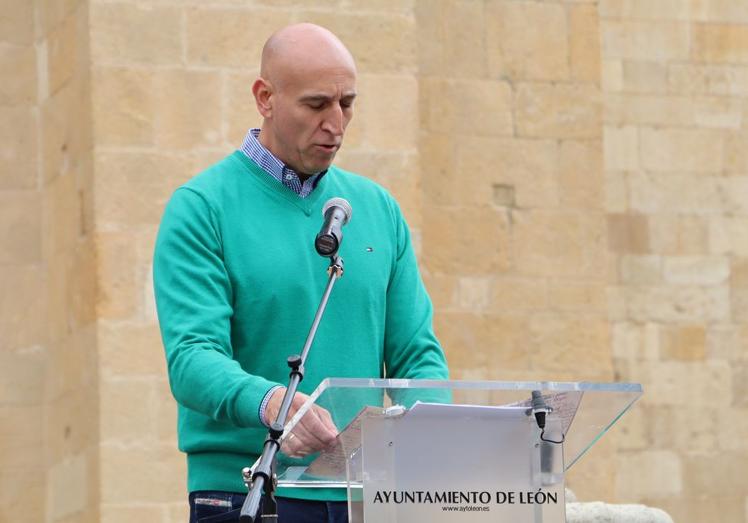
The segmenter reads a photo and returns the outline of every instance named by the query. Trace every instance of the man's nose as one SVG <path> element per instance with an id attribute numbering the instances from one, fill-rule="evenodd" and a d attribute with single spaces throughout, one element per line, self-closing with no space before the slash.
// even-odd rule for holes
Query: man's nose
<path id="1" fill-rule="evenodd" d="M 334 103 L 326 115 L 322 125 L 322 129 L 336 136 L 339 136 L 343 134 L 344 128 L 343 122 L 344 118 L 342 108 L 337 104 Z"/>

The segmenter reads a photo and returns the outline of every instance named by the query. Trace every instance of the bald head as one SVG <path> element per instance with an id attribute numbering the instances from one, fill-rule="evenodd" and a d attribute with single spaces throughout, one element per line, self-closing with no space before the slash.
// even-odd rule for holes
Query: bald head
<path id="1" fill-rule="evenodd" d="M 261 62 L 260 73 L 262 77 L 280 88 L 287 82 L 288 76 L 301 69 L 310 70 L 329 68 L 345 68 L 355 73 L 355 63 L 351 54 L 339 38 L 326 28 L 310 23 L 299 23 L 284 27 L 273 34 L 266 42 L 263 48 Z"/>
<path id="2" fill-rule="evenodd" d="M 282 28 L 270 37 L 263 48 L 260 77 L 256 79 L 252 87 L 258 110 L 264 119 L 258 140 L 278 158 L 302 176 L 308 176 L 323 171 L 329 167 L 342 143 L 344 132 L 353 115 L 353 102 L 356 96 L 356 69 L 352 55 L 338 38 L 327 29 L 307 22 Z"/>

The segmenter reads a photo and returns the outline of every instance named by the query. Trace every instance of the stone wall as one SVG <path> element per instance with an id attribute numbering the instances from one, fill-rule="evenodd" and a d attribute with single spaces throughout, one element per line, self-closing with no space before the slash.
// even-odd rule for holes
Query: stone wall
<path id="1" fill-rule="evenodd" d="M 748 443 L 739 434 L 748 434 L 748 347 L 748 298 L 748 242 L 748 122 L 744 119 L 748 89 L 748 2 L 726 0 L 676 0 L 665 2 L 626 0 L 600 0 L 604 102 L 605 207 L 608 214 L 609 247 L 617 259 L 610 290 L 609 318 L 612 332 L 612 347 L 617 379 L 643 382 L 647 392 L 641 404 L 623 421 L 617 470 L 616 498 L 636 500 L 665 508 L 676 521 L 746 521 L 748 486 L 743 468 L 748 465 Z"/>
<path id="2" fill-rule="evenodd" d="M 98 405 L 95 318 L 95 259 L 93 247 L 93 211 L 88 33 L 88 8 L 84 1 L 4 2 L 0 8 L 0 194 L 0 521 L 98 521 Z"/>
<path id="3" fill-rule="evenodd" d="M 174 188 L 237 146 L 248 128 L 259 123 L 250 91 L 263 41 L 273 30 L 294 21 L 315 21 L 337 32 L 358 59 L 360 97 L 338 164 L 379 181 L 395 193 L 413 230 L 424 276 L 436 308 L 436 326 L 456 379 L 633 381 L 645 384 L 645 398 L 570 472 L 570 483 L 581 499 L 645 503 L 667 509 L 678 522 L 748 521 L 744 473 L 748 449 L 739 435 L 747 433 L 748 321 L 748 134 L 742 127 L 748 83 L 748 4 L 740 0 L 173 0 L 5 1 L 0 12 L 0 65 L 12 72 L 0 83 L 0 497 L 0 520 L 38 498 L 28 521 L 176 522 L 185 520 L 184 458 L 176 449 L 175 406 L 169 391 L 151 288 L 151 254 L 161 212 Z"/>

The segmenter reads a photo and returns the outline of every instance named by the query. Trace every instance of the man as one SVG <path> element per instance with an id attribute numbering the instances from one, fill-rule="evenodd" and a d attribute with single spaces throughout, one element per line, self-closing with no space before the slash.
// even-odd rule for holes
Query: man
<path id="1" fill-rule="evenodd" d="M 306 373 L 291 409 L 291 417 L 325 376 L 446 379 L 447 370 L 443 352 L 432 332 L 432 307 L 419 275 L 406 224 L 395 200 L 377 184 L 331 165 L 354 110 L 356 70 L 352 55 L 330 31 L 311 24 L 296 24 L 280 30 L 267 41 L 263 50 L 260 75 L 251 88 L 264 124 L 249 132 L 241 148 L 177 189 L 166 207 L 157 239 L 154 260 L 154 284 L 172 391 L 179 405 L 179 446 L 187 455 L 191 521 L 236 521 L 245 490 L 239 472 L 260 454 L 268 425 L 276 418 L 288 378 L 287 356 L 300 351 L 326 283 L 327 260 L 317 255 L 312 245 L 322 221 L 321 206 L 331 197 L 347 198 L 356 215 L 347 226 L 340 253 L 346 264 L 346 274 L 336 285 L 306 363 Z M 314 489 L 285 490 L 278 491 L 280 522 L 346 521 L 345 492 Z M 332 444 L 338 431 L 326 410 L 317 408 L 306 415 L 282 449 L 288 456 L 303 456 Z"/>

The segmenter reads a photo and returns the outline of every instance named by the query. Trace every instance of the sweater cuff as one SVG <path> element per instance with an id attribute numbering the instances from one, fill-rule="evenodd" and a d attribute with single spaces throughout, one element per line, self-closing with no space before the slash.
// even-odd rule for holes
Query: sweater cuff
<path id="1" fill-rule="evenodd" d="M 275 385 L 268 390 L 260 404 L 258 414 L 260 423 L 266 427 L 270 427 L 270 422 L 265 417 L 267 405 L 270 399 L 274 392 L 283 387 L 280 385 Z"/>

